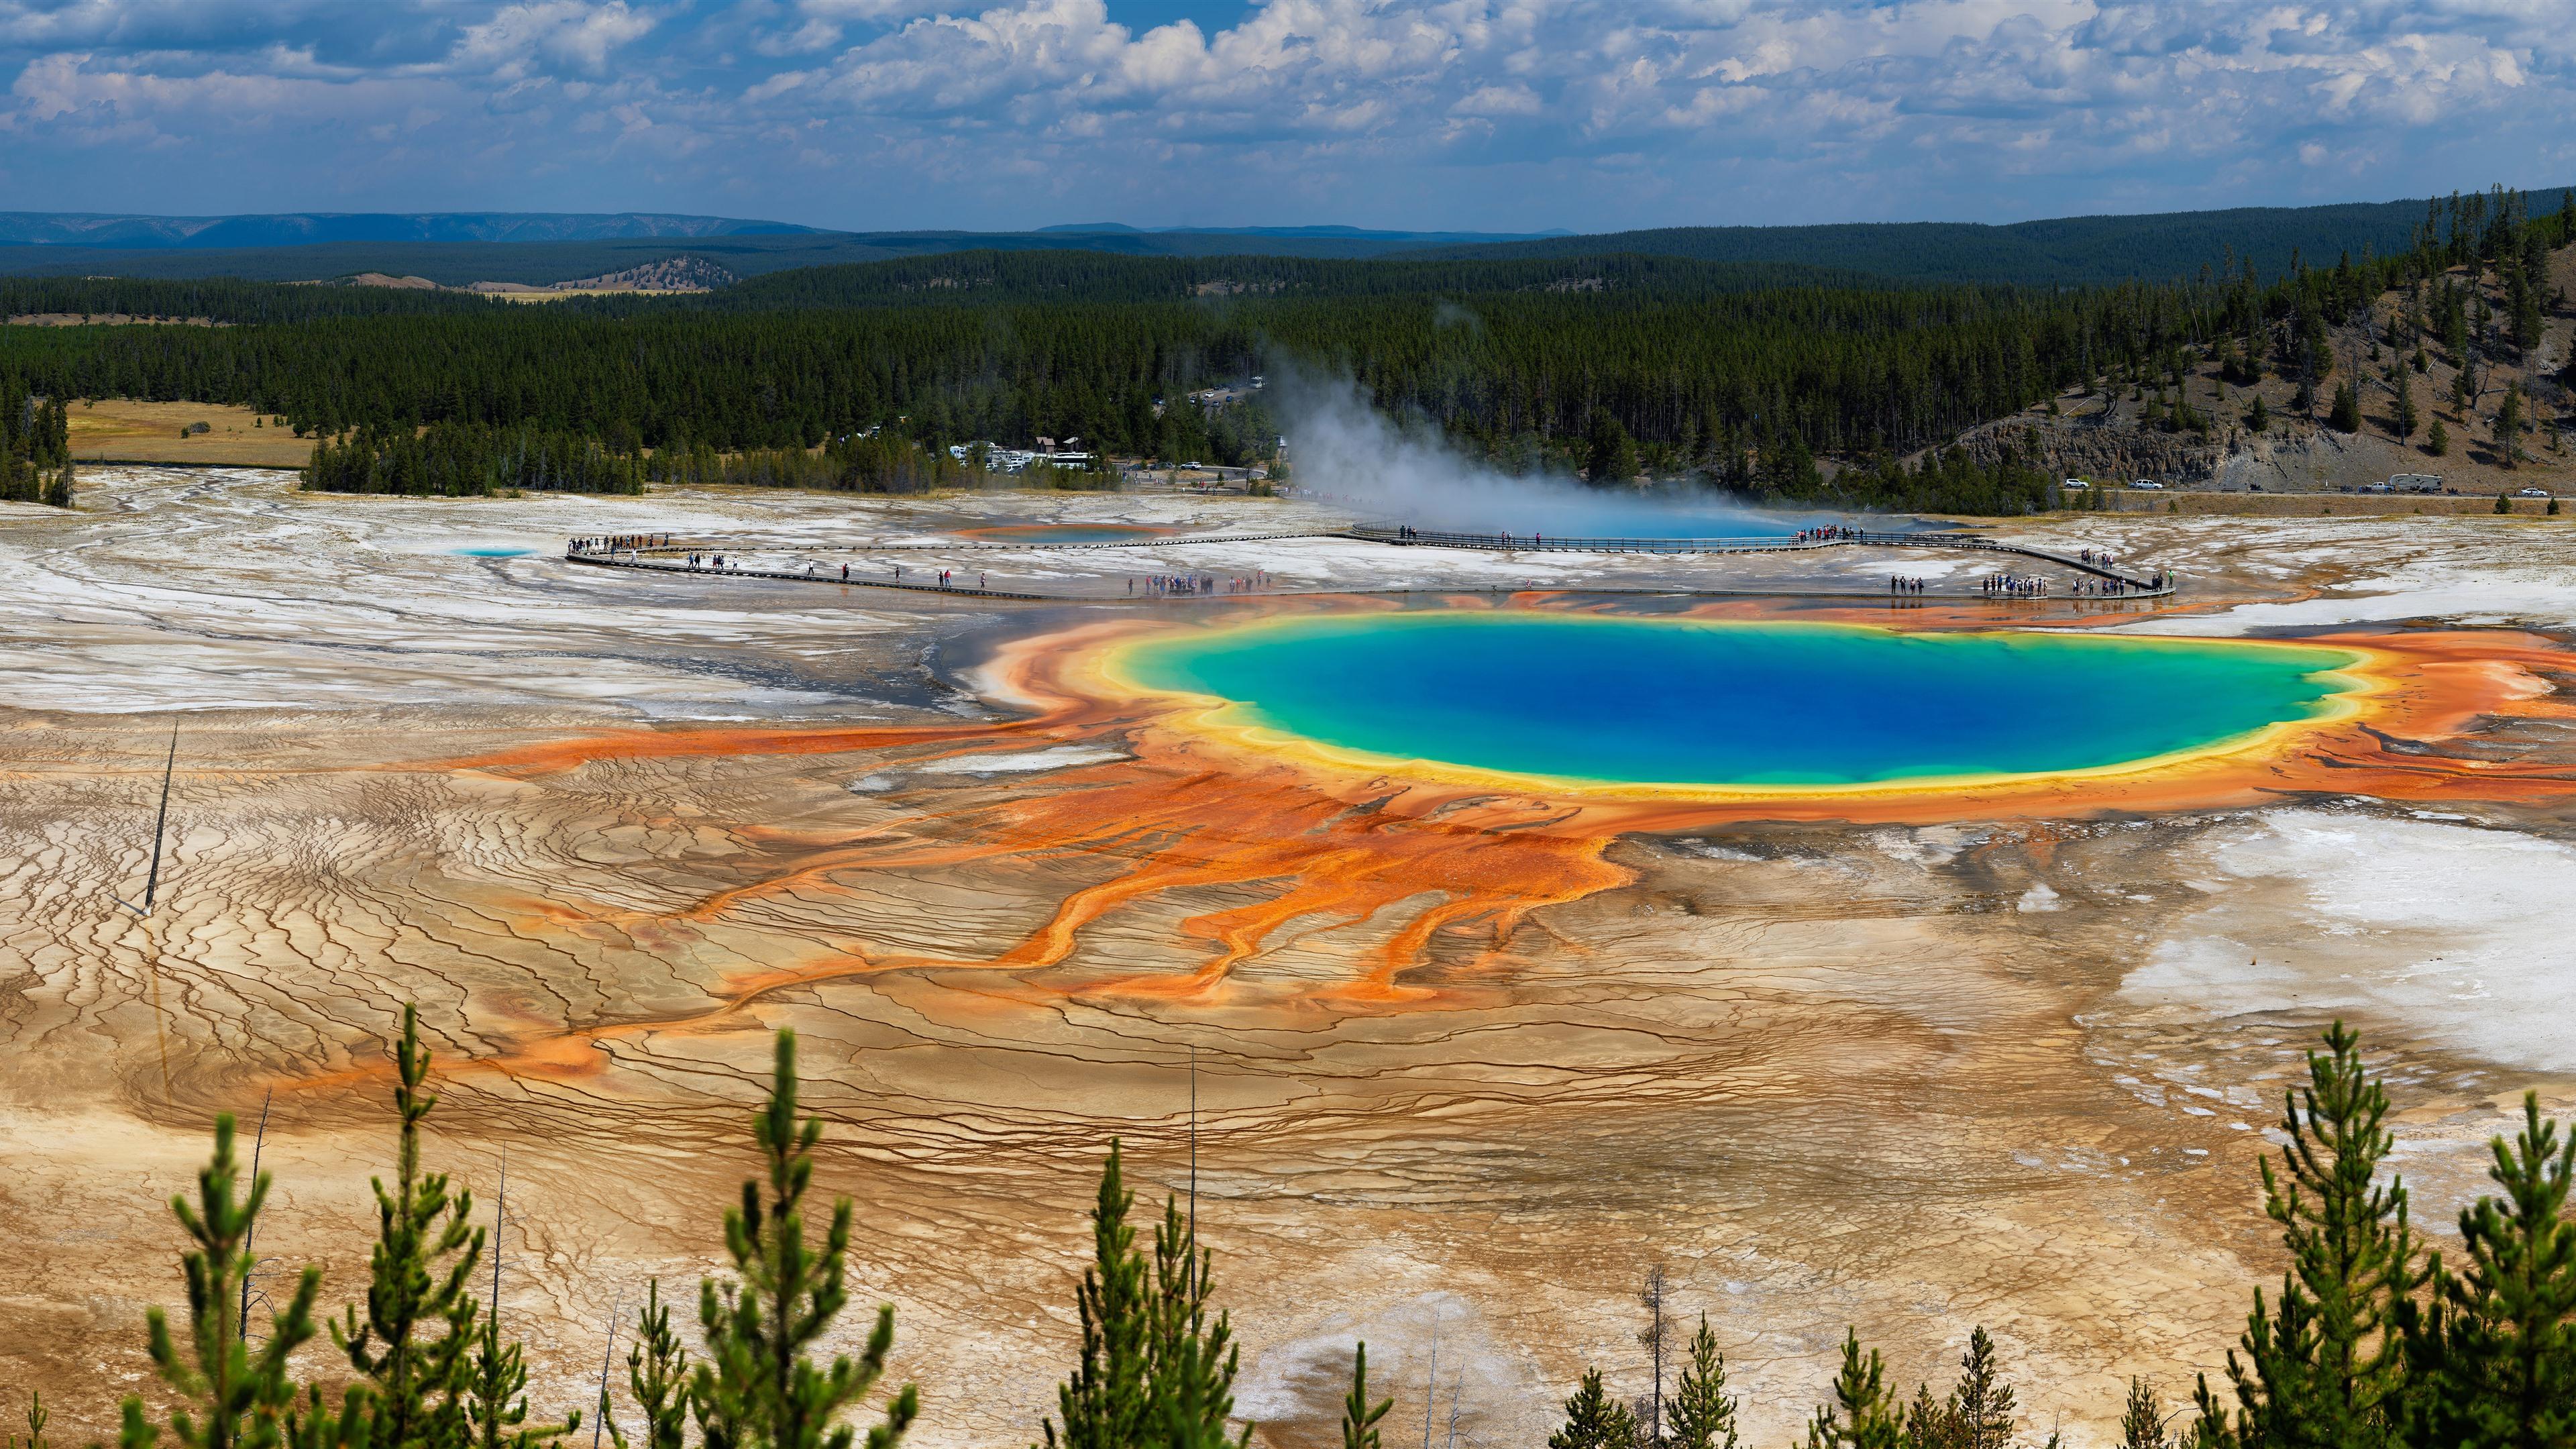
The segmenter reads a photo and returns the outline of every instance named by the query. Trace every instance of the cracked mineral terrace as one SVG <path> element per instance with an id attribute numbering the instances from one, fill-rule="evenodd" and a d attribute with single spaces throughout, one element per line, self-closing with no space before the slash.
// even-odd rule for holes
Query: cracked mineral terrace
<path id="1" fill-rule="evenodd" d="M 363 1292 L 370 1178 L 391 1142 L 378 1045 L 413 999 L 442 1054 L 432 1161 L 487 1193 L 506 1146 L 512 1210 L 503 1306 L 528 1336 L 539 1413 L 585 1404 L 611 1302 L 711 1271 L 773 1025 L 795 1025 L 827 1134 L 821 1184 L 860 1203 L 853 1295 L 899 1306 L 897 1372 L 923 1383 L 925 1445 L 1027 1443 L 1073 1350 L 1072 1296 L 1097 1161 L 1116 1135 L 1149 1202 L 1183 1180 L 1192 1051 L 1202 1107 L 1199 1216 L 1247 1354 L 1239 1407 L 1275 1445 L 1330 1443 L 1349 1336 L 1363 1334 L 1397 1401 L 1392 1439 L 1418 1431 L 1434 1323 L 1474 1442 L 1536 1442 L 1586 1361 L 1640 1392 L 1635 1282 L 1661 1260 L 1680 1313 L 1708 1310 L 1761 1441 L 1824 1393 L 1845 1323 L 1888 1350 L 1896 1380 L 1943 1376 L 1973 1323 L 1997 1332 L 2032 1417 L 2100 1438 L 2133 1372 L 2175 1386 L 2218 1360 L 2274 1262 L 2253 1179 L 2281 1091 L 2329 1014 L 2356 1019 L 2389 1078 L 2418 1222 L 2438 1226 L 2481 1184 L 2481 1144 L 2530 1084 L 2561 1114 L 2576 1095 L 2576 954 L 2552 909 L 2576 854 L 2576 737 L 2550 697 L 2557 635 L 2576 626 L 2576 532 L 2536 520 L 2101 517 L 2013 525 L 2008 536 L 2175 566 L 2192 584 L 2176 601 L 1990 606 L 1996 619 L 2183 633 L 2492 637 L 2526 703 L 2433 740 L 2393 739 L 2372 771 L 2164 809 L 1960 801 L 1885 823 L 1738 816 L 1591 832 L 1543 798 L 1429 798 L 1403 780 L 1319 783 L 1286 766 L 1210 764 L 1117 712 L 1033 714 L 977 690 L 997 649 L 1127 619 L 1121 603 L 1044 607 L 574 568 L 558 557 L 565 535 L 665 530 L 842 551 L 980 526 L 1118 523 L 1201 531 L 1337 524 L 1331 510 L 1262 500 L 995 497 L 914 502 L 717 493 L 453 502 L 296 495 L 284 474 L 99 469 L 76 517 L 0 505 L 0 1137 L 12 1170 L 0 1178 L 0 1381 L 45 1384 L 66 1440 L 102 1434 L 144 1368 L 142 1308 L 179 1295 L 167 1201 L 203 1157 L 208 1119 L 274 1098 L 263 1257 L 324 1266 L 326 1304 Z M 1646 587 L 1675 567 L 1328 545 L 1141 550 L 1133 571 L 1262 569 L 1315 587 L 1562 588 L 1626 567 Z M 159 909 L 138 921 L 108 899 L 140 884 L 171 711 L 184 715 Z M 1901 570 L 1885 558 L 1727 560 L 1731 578 L 1788 587 Z M 2363 793 L 2393 762 L 2449 771 L 2438 793 Z"/>

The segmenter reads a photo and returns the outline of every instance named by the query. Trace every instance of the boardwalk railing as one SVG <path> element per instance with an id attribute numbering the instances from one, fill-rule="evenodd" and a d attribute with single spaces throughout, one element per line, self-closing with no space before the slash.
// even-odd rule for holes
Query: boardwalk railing
<path id="1" fill-rule="evenodd" d="M 1461 533 L 1376 526 L 1355 526 L 1342 532 L 1343 537 L 1396 545 L 1474 549 L 1490 551 L 1560 551 L 1676 555 L 1683 554 L 1785 552 L 1852 546 L 1947 548 L 2000 552 L 2042 561 L 2119 583 L 2138 594 L 2166 594 L 2172 586 L 2159 576 L 2135 574 L 2083 558 L 1966 533 L 1945 531 L 1897 532 L 1834 530 L 1816 538 L 1781 537 L 1635 538 Z"/>
<path id="2" fill-rule="evenodd" d="M 2137 574 L 2085 558 L 1966 533 L 1945 531 L 1889 532 L 1838 529 L 1819 537 L 1685 538 L 1633 538 L 1482 534 L 1361 525 L 1335 531 L 1161 537 L 1147 540 L 1001 543 L 978 541 L 953 544 L 870 544 L 868 552 L 1077 550 L 1176 547 L 1200 544 L 1335 538 L 1390 545 L 1498 551 L 1557 551 L 1669 555 L 1789 552 L 1856 546 L 1958 549 L 2001 553 L 2037 560 L 2120 584 L 2130 597 L 2170 595 L 2175 582 L 2165 574 Z M 591 548 L 568 542 L 568 562 L 731 577 L 831 583 L 1026 600 L 1083 597 L 894 582 L 811 571 L 765 570 L 731 565 L 721 568 L 658 561 L 678 555 L 716 552 L 713 543 L 684 541 L 625 548 Z"/>

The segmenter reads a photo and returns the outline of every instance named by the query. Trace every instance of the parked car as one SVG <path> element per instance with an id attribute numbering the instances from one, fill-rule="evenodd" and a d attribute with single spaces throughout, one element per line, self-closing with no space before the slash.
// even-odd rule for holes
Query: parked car
<path id="1" fill-rule="evenodd" d="M 2159 481 L 2147 479 L 2137 479 L 2130 485 L 2132 489 L 2157 490 L 2163 489 L 2164 485 Z"/>
<path id="2" fill-rule="evenodd" d="M 2062 488 L 2070 490 L 2085 489 L 2090 486 L 2086 480 L 2071 478 L 2062 481 Z"/>
<path id="3" fill-rule="evenodd" d="M 2515 496 L 2527 498 L 2547 498 L 2552 496 L 2547 489 L 2536 487 L 2527 487 L 2517 491 Z"/>

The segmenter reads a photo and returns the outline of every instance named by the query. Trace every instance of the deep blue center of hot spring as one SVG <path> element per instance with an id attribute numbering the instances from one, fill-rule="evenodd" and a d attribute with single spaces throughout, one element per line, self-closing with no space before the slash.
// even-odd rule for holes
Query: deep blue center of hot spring
<path id="1" fill-rule="evenodd" d="M 1186 633 L 1133 645 L 1119 666 L 1136 685 L 1228 701 L 1225 718 L 1351 752 L 1527 775 L 1617 782 L 1765 786 L 1847 786 L 1913 779 L 2051 774 L 2113 766 L 2221 745 L 2272 725 L 2321 715 L 2354 681 L 2332 672 L 2356 662 L 2347 651 L 2278 644 L 2030 632 L 1907 633 L 1863 626 L 1638 619 L 1510 611 L 1304 617 Z"/>

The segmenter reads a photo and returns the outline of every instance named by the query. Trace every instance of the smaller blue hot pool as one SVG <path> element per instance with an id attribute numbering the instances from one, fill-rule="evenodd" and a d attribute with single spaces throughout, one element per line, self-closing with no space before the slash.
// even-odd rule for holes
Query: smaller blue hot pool
<path id="1" fill-rule="evenodd" d="M 529 555 L 534 551 L 523 548 L 497 547 L 475 547 L 458 549 L 452 552 L 460 556 L 491 559 L 524 557 Z"/>

